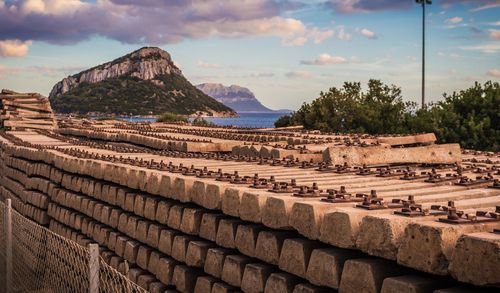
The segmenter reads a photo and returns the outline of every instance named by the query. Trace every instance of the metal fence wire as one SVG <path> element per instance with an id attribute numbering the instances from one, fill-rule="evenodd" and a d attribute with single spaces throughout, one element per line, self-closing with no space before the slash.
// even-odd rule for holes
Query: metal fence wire
<path id="1" fill-rule="evenodd" d="M 7 205 L 0 200 L 0 292 L 7 292 L 7 271 L 11 270 L 12 279 L 11 292 L 63 293 L 72 292 L 136 292 L 140 293 L 147 292 L 110 266 L 97 254 L 90 254 L 91 248 L 85 247 L 69 239 L 59 235 L 28 219 L 13 209 L 10 209 L 11 221 L 12 262 L 8 266 L 7 259 L 7 243 L 9 238 L 7 232 Z"/>

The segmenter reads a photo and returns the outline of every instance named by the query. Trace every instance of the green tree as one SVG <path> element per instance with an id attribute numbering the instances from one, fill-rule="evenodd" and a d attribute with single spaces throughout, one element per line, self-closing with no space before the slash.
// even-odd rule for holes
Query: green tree
<path id="1" fill-rule="evenodd" d="M 450 94 L 444 94 L 444 101 L 429 105 L 424 109 L 417 109 L 416 103 L 404 103 L 401 96 L 401 89 L 393 85 L 389 86 L 378 80 L 369 80 L 368 85 L 368 90 L 363 93 L 360 83 L 345 82 L 342 88 L 330 88 L 328 92 L 321 92 L 319 97 L 311 102 L 303 104 L 300 109 L 290 115 L 282 117 L 276 122 L 276 126 L 302 125 L 307 129 L 315 129 L 334 132 L 380 134 L 388 133 L 405 134 L 424 132 L 434 132 L 438 138 L 439 143 L 460 143 L 462 147 L 483 150 L 500 151 L 500 84 L 496 82 L 487 82 L 483 85 L 476 83 L 471 88 Z"/>

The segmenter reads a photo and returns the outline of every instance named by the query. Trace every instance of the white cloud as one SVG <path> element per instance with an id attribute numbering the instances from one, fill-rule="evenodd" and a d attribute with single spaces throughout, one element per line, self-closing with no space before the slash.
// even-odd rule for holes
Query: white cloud
<path id="1" fill-rule="evenodd" d="M 0 56 L 5 57 L 21 57 L 25 56 L 28 52 L 29 47 L 32 43 L 31 41 L 9 40 L 2 40 L 4 41 L 0 41 Z"/>
<path id="2" fill-rule="evenodd" d="M 325 30 L 323 31 L 317 28 L 314 28 L 309 31 L 308 36 L 313 40 L 315 44 L 319 44 L 323 42 L 325 40 L 330 38 L 334 36 L 334 31 L 332 30 Z"/>
<path id="3" fill-rule="evenodd" d="M 453 25 L 456 24 L 461 23 L 463 20 L 463 18 L 459 17 L 452 17 L 454 18 L 450 18 L 446 20 L 445 19 L 445 23 Z"/>
<path id="4" fill-rule="evenodd" d="M 39 14 L 48 14 L 59 15 L 71 13 L 83 8 L 88 7 L 87 3 L 83 2 L 79 0 L 26 0 L 20 4 L 20 9 L 21 13 L 26 14 L 34 13 Z"/>
<path id="5" fill-rule="evenodd" d="M 493 40 L 500 40 L 500 30 L 490 30 L 489 38 Z"/>
<path id="6" fill-rule="evenodd" d="M 362 29 L 358 32 L 365 37 L 369 39 L 376 39 L 377 37 L 375 33 L 374 32 L 369 30 L 365 28 Z"/>
<path id="7" fill-rule="evenodd" d="M 332 56 L 328 54 L 325 53 L 320 55 L 315 59 L 313 60 L 303 60 L 299 63 L 306 65 L 318 65 L 337 64 L 346 63 L 347 59 L 343 57 L 337 56 Z"/>
<path id="8" fill-rule="evenodd" d="M 207 63 L 202 60 L 198 60 L 197 64 L 199 67 L 206 68 L 219 68 L 222 67 L 218 64 L 212 63 Z"/>
<path id="9" fill-rule="evenodd" d="M 307 71 L 293 71 L 285 73 L 285 76 L 288 78 L 306 78 L 306 79 L 311 77 L 311 73 Z"/>
<path id="10" fill-rule="evenodd" d="M 500 3 L 491 3 L 489 4 L 488 4 L 481 6 L 478 7 L 470 10 L 472 12 L 476 12 L 491 9 L 495 8 L 500 7 Z"/>
<path id="11" fill-rule="evenodd" d="M 463 50 L 472 51 L 479 51 L 485 53 L 495 53 L 500 50 L 500 44 L 495 44 L 497 43 L 493 44 L 488 44 L 475 46 L 471 46 L 459 47 Z"/>
<path id="12" fill-rule="evenodd" d="M 327 28 L 322 28 L 307 24 L 295 18 L 283 16 L 290 4 L 285 1 L 263 0 L 199 0 L 193 1 L 171 0 L 145 0 L 141 1 L 127 0 L 99 0 L 95 1 L 73 0 L 26 0 L 9 2 L 9 7 L 0 4 L 0 39 L 7 39 L 11 36 L 22 36 L 22 40 L 39 40 L 59 44 L 72 44 L 97 36 L 108 38 L 128 44 L 138 44 L 161 45 L 180 42 L 186 39 L 201 39 L 214 37 L 231 38 L 258 37 L 278 37 L 284 45 L 301 46 L 308 42 L 318 44 L 334 36 L 334 30 Z"/>
<path id="13" fill-rule="evenodd" d="M 496 69 L 490 69 L 487 73 L 487 75 L 493 77 L 500 78 L 500 70 L 495 68 Z"/>
<path id="14" fill-rule="evenodd" d="M 347 41 L 351 39 L 353 37 L 348 33 L 347 33 L 344 26 L 339 26 L 338 28 L 337 37 L 338 39 L 343 40 L 347 40 Z"/>

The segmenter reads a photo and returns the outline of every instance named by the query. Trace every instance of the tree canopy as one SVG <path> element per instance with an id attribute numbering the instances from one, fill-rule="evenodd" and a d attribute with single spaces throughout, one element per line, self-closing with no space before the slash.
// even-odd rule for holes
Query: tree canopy
<path id="1" fill-rule="evenodd" d="M 500 83 L 488 81 L 483 85 L 476 82 L 471 88 L 450 94 L 444 94 L 444 99 L 437 103 L 427 105 L 424 109 L 417 109 L 417 104 L 403 101 L 400 88 L 393 85 L 387 85 L 378 80 L 370 80 L 366 91 L 362 91 L 361 82 L 346 82 L 341 88 L 331 87 L 328 92 L 321 92 L 319 97 L 310 103 L 304 103 L 300 109 L 289 115 L 283 116 L 276 121 L 275 126 L 279 127 L 295 125 L 302 125 L 307 129 L 315 129 L 330 132 L 379 134 L 393 133 L 398 134 L 406 134 L 424 132 L 434 132 L 437 136 L 439 142 L 447 143 L 454 142 L 460 143 L 463 148 L 500 151 Z"/>

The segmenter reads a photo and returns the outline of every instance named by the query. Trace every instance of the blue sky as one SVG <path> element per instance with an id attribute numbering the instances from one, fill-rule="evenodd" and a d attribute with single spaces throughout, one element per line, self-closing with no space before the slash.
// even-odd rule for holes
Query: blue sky
<path id="1" fill-rule="evenodd" d="M 146 45 L 158 46 L 168 51 L 191 83 L 215 82 L 227 85 L 236 84 L 250 88 L 265 105 L 275 109 L 296 109 L 304 102 L 309 102 L 331 86 L 340 86 L 345 81 L 359 81 L 366 84 L 368 79 L 376 78 L 402 87 L 404 100 L 420 101 L 421 39 L 421 8 L 411 0 L 315 0 L 311 1 L 265 0 L 141 0 L 99 0 L 95 1 L 67 0 L 0 0 L 0 87 L 23 92 L 38 92 L 47 95 L 55 83 L 64 77 L 90 67 L 113 59 Z M 500 80 L 500 0 L 435 0 L 427 9 L 427 96 L 429 101 L 439 101 L 443 93 L 466 88 L 475 81 Z"/>

